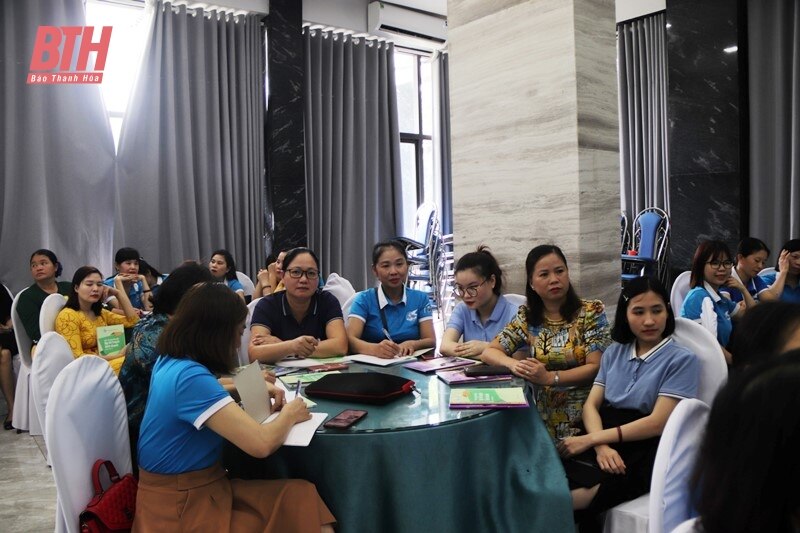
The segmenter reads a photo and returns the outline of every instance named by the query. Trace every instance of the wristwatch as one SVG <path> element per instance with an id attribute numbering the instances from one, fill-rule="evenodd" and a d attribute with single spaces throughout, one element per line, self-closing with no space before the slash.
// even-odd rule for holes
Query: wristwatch
<path id="1" fill-rule="evenodd" d="M 560 380 L 559 371 L 555 371 L 553 383 L 553 386 L 558 386 Z"/>

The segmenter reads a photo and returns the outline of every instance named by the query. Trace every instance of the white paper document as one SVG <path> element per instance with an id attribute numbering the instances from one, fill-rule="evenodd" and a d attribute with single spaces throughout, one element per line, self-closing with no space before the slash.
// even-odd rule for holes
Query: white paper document
<path id="1" fill-rule="evenodd" d="M 327 413 L 316 413 L 311 413 L 312 419 L 294 425 L 291 429 L 283 445 L 288 446 L 308 446 L 314 435 L 317 429 L 328 417 Z M 266 419 L 262 424 L 268 423 L 277 418 L 280 412 L 275 412 Z"/>
<path id="2" fill-rule="evenodd" d="M 409 356 L 397 357 L 389 359 L 363 354 L 356 354 L 354 355 L 346 356 L 344 360 L 385 367 L 397 364 L 416 360 L 416 357 L 412 355 Z"/>
<path id="3" fill-rule="evenodd" d="M 334 357 L 322 359 L 312 358 L 299 358 L 291 356 L 275 363 L 275 366 L 293 368 L 307 368 L 313 366 L 339 362 L 346 360 L 346 357 Z"/>

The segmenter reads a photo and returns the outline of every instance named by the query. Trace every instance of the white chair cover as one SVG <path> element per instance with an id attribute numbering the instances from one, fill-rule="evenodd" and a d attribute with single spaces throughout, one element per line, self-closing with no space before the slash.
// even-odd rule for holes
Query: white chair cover
<path id="1" fill-rule="evenodd" d="M 236 271 L 238 281 L 242 284 L 244 291 L 245 296 L 249 296 L 252 298 L 255 290 L 255 286 L 253 282 L 247 275 L 240 271 Z"/>
<path id="2" fill-rule="evenodd" d="M 343 317 L 345 326 L 346 327 L 348 323 L 349 315 L 352 304 L 355 298 L 355 294 L 348 298 L 342 306 Z"/>
<path id="3" fill-rule="evenodd" d="M 334 295 L 342 307 L 346 302 L 350 298 L 357 293 L 351 283 L 346 279 L 334 272 L 330 274 L 323 288 L 323 291 L 329 292 Z"/>
<path id="4" fill-rule="evenodd" d="M 676 528 L 671 531 L 671 533 L 701 533 L 702 531 L 699 526 L 698 518 L 693 518 L 681 523 Z"/>
<path id="5" fill-rule="evenodd" d="M 25 329 L 21 319 L 17 312 L 17 307 L 20 296 L 26 289 L 24 289 L 13 298 L 11 310 L 11 316 L 15 337 L 21 360 L 24 366 L 30 368 L 32 362 L 31 355 L 32 342 Z"/>
<path id="6" fill-rule="evenodd" d="M 55 321 L 58 314 L 66 305 L 66 299 L 63 295 L 56 293 L 48 296 L 43 302 L 39 317 L 39 325 L 41 335 L 55 330 Z"/>
<path id="7" fill-rule="evenodd" d="M 251 337 L 250 328 L 254 309 L 256 305 L 261 298 L 257 298 L 248 304 L 248 313 L 246 318 L 245 327 L 241 339 L 241 344 L 239 350 L 239 361 L 240 365 L 246 365 L 250 363 L 248 352 L 248 348 Z"/>
<path id="8" fill-rule="evenodd" d="M 512 293 L 510 294 L 505 294 L 504 297 L 511 303 L 517 307 L 527 304 L 527 299 L 525 295 Z"/>
<path id="9" fill-rule="evenodd" d="M 616 506 L 606 512 L 603 531 L 605 533 L 646 533 L 648 530 L 649 493 L 623 503 Z"/>
<path id="10" fill-rule="evenodd" d="M 68 343 L 62 336 L 55 332 L 48 332 L 43 335 L 38 345 L 37 350 L 30 373 L 30 386 L 33 394 L 34 404 L 42 429 L 46 429 L 46 408 L 51 389 L 58 374 L 75 359 Z"/>
<path id="11" fill-rule="evenodd" d="M 759 271 L 758 274 L 760 276 L 765 276 L 769 274 L 773 274 L 777 273 L 775 267 L 768 267 Z"/>
<path id="12" fill-rule="evenodd" d="M 696 515 L 690 497 L 689 481 L 707 421 L 710 409 L 706 403 L 696 399 L 687 399 L 679 402 L 666 423 L 655 458 L 649 504 L 649 533 L 659 533 L 670 532 L 682 522 Z"/>
<path id="13" fill-rule="evenodd" d="M 125 399 L 118 380 L 105 360 L 93 355 L 85 355 L 72 362 L 59 373 L 51 390 L 46 425 L 45 441 L 50 455 L 59 504 L 57 513 L 61 512 L 63 516 L 56 516 L 56 525 L 63 520 L 68 532 L 79 532 L 78 517 L 93 495 L 91 469 L 96 459 L 107 459 L 112 461 L 121 476 L 132 471 Z"/>
<path id="14" fill-rule="evenodd" d="M 690 285 L 691 271 L 684 271 L 674 280 L 670 296 L 670 304 L 675 315 L 679 316 L 683 302 L 690 289 Z"/>
<path id="15" fill-rule="evenodd" d="M 14 405 L 12 413 L 12 424 L 15 429 L 22 431 L 27 431 L 33 436 L 42 435 L 42 428 L 35 407 L 30 384 L 30 368 L 21 363 L 17 377 Z"/>
<path id="16" fill-rule="evenodd" d="M 673 336 L 674 341 L 697 355 L 700 363 L 700 374 L 697 398 L 706 404 L 711 405 L 716 394 L 725 382 L 727 378 L 727 365 L 721 348 L 716 338 L 701 325 L 689 319 L 676 317 L 676 324 Z"/>

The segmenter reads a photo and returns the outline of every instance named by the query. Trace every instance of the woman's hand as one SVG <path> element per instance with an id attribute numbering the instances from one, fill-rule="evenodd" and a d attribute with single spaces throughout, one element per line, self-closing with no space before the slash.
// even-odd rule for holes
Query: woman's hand
<path id="1" fill-rule="evenodd" d="M 274 344 L 280 342 L 278 338 L 271 335 L 263 334 L 259 333 L 251 336 L 251 345 L 258 346 L 268 344 Z"/>
<path id="2" fill-rule="evenodd" d="M 528 358 L 517 361 L 511 370 L 516 375 L 534 384 L 541 385 L 545 385 L 549 384 L 549 373 L 544 364 L 534 358 Z"/>
<path id="3" fill-rule="evenodd" d="M 398 345 L 399 351 L 398 356 L 406 356 L 411 355 L 415 350 L 416 346 L 413 340 L 409 340 L 403 342 Z"/>
<path id="4" fill-rule="evenodd" d="M 789 264 L 790 252 L 784 248 L 779 255 L 778 264 L 778 270 L 781 272 L 788 272 L 789 268 Z"/>
<path id="5" fill-rule="evenodd" d="M 489 346 L 489 342 L 473 340 L 471 341 L 463 342 L 456 345 L 454 352 L 459 357 L 471 358 L 480 356 L 483 351 Z"/>
<path id="6" fill-rule="evenodd" d="M 388 359 L 394 358 L 400 354 L 400 346 L 392 341 L 385 339 L 376 345 L 375 353 L 373 353 L 376 357 Z"/>
<path id="7" fill-rule="evenodd" d="M 305 358 L 311 355 L 314 351 L 319 342 L 316 338 L 306 335 L 295 338 L 292 342 L 291 340 L 292 353 L 301 358 Z"/>
<path id="8" fill-rule="evenodd" d="M 600 445 L 596 447 L 595 446 L 597 463 L 604 472 L 615 474 L 625 474 L 626 470 L 625 464 L 618 452 L 609 446 L 607 445 Z"/>
<path id="9" fill-rule="evenodd" d="M 747 288 L 744 285 L 736 276 L 730 275 L 723 284 L 723 286 L 731 288 L 735 288 L 741 292 L 746 292 Z"/>
<path id="10" fill-rule="evenodd" d="M 269 397 L 273 400 L 271 404 L 271 412 L 279 411 L 283 408 L 286 403 L 285 395 L 285 391 L 269 382 L 266 382 L 266 386 L 268 391 Z M 274 376 L 273 381 L 274 383 Z"/>
<path id="11" fill-rule="evenodd" d="M 257 276 L 257 281 L 259 282 L 264 286 L 270 286 L 270 273 L 268 269 L 259 269 Z"/>
<path id="12" fill-rule="evenodd" d="M 560 456 L 564 458 L 568 458 L 582 453 L 592 447 L 591 438 L 587 435 L 582 435 L 578 436 L 565 438 L 558 442 L 556 447 Z"/>
<path id="13" fill-rule="evenodd" d="M 270 371 L 264 370 L 262 370 L 262 374 L 265 381 L 266 382 L 273 384 L 276 382 L 276 377 L 275 373 Z"/>
<path id="14" fill-rule="evenodd" d="M 282 416 L 286 416 L 294 424 L 311 419 L 311 415 L 303 399 L 299 398 L 299 397 L 285 404 L 281 410 L 282 412 Z"/>

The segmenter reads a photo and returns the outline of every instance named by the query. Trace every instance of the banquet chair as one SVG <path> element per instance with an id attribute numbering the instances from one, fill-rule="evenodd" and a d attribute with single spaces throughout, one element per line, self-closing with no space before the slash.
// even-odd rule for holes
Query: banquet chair
<path id="1" fill-rule="evenodd" d="M 727 365 L 721 348 L 715 337 L 699 324 L 689 319 L 676 316 L 673 337 L 675 342 L 696 354 L 700 363 L 700 371 L 697 398 L 710 406 L 715 396 L 727 379 L 728 372 Z"/>
<path id="2" fill-rule="evenodd" d="M 776 274 L 777 271 L 776 271 L 775 267 L 766 267 L 758 272 L 759 277 L 760 276 L 765 276 L 771 274 Z"/>
<path id="3" fill-rule="evenodd" d="M 623 285 L 634 278 L 644 276 L 656 276 L 666 286 L 666 264 L 668 249 L 670 229 L 669 217 L 665 211 L 655 207 L 642 210 L 633 221 L 633 233 L 631 247 L 635 254 L 625 253 L 621 255 L 622 263 L 622 273 L 621 277 Z"/>
<path id="4" fill-rule="evenodd" d="M 242 284 L 244 291 L 245 298 L 248 304 L 251 301 L 255 291 L 255 286 L 253 282 L 250 277 L 238 270 L 236 273 L 238 281 Z"/>
<path id="5" fill-rule="evenodd" d="M 695 517 L 685 521 L 679 524 L 676 528 L 671 531 L 671 533 L 701 533 L 702 531 L 699 526 L 699 518 Z"/>
<path id="6" fill-rule="evenodd" d="M 525 295 L 513 293 L 505 294 L 504 295 L 507 300 L 518 308 L 519 306 L 527 304 L 527 298 Z"/>
<path id="7" fill-rule="evenodd" d="M 20 297 L 26 288 L 13 298 L 11 310 L 11 317 L 15 336 L 19 352 L 20 364 L 17 376 L 14 405 L 12 416 L 12 425 L 18 432 L 27 431 L 32 435 L 42 435 L 42 428 L 34 404 L 30 383 L 30 372 L 32 361 L 31 357 L 32 341 L 28 336 L 17 310 L 17 305 Z"/>
<path id="8" fill-rule="evenodd" d="M 621 250 L 621 254 L 627 253 L 630 248 L 631 244 L 631 238 L 627 215 L 625 211 L 620 211 L 620 232 Z"/>
<path id="9" fill-rule="evenodd" d="M 333 271 L 328 277 L 322 290 L 326 292 L 330 292 L 339 302 L 340 306 L 343 306 L 347 300 L 357 293 L 351 282 Z"/>
<path id="10" fill-rule="evenodd" d="M 347 327 L 349 313 L 356 295 L 355 294 L 349 298 L 345 302 L 342 306 L 342 310 L 345 327 Z"/>
<path id="11" fill-rule="evenodd" d="M 684 271 L 676 277 L 673 283 L 670 295 L 670 304 L 675 315 L 679 315 L 683 301 L 690 290 L 690 285 L 691 271 Z"/>
<path id="12" fill-rule="evenodd" d="M 251 338 L 251 332 L 250 330 L 252 318 L 255 307 L 261 298 L 256 298 L 256 299 L 247 304 L 248 311 L 245 323 L 245 327 L 242 334 L 241 343 L 239 350 L 239 365 L 246 365 L 250 364 L 248 349 Z"/>
<path id="13" fill-rule="evenodd" d="M 91 477 L 92 466 L 97 459 L 111 460 L 121 476 L 132 471 L 126 402 L 119 382 L 107 361 L 93 355 L 86 355 L 74 360 L 59 373 L 51 389 L 46 420 L 45 440 L 50 457 L 57 492 L 56 531 L 80 532 L 78 517 L 94 494 Z"/>
<path id="14" fill-rule="evenodd" d="M 40 333 L 43 335 L 48 332 L 54 331 L 56 318 L 58 314 L 66 305 L 66 298 L 62 295 L 57 293 L 49 295 L 45 299 L 40 310 L 39 321 Z"/>
<path id="15" fill-rule="evenodd" d="M 709 405 L 698 399 L 685 399 L 678 403 L 665 426 L 659 445 L 654 464 L 649 504 L 649 533 L 671 532 L 681 523 L 697 514 L 692 503 L 689 483 L 710 411 Z"/>
<path id="16" fill-rule="evenodd" d="M 58 374 L 70 363 L 75 359 L 67 341 L 59 334 L 55 332 L 49 332 L 44 334 L 38 344 L 37 351 L 30 372 L 30 387 L 32 391 L 35 407 L 42 429 L 46 429 L 46 407 L 53 384 Z"/>

